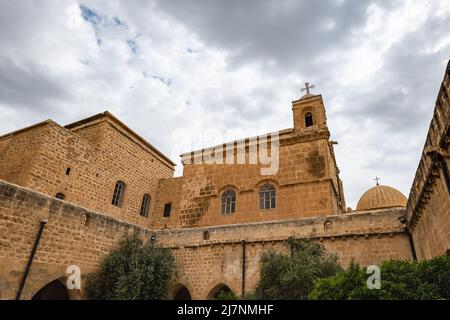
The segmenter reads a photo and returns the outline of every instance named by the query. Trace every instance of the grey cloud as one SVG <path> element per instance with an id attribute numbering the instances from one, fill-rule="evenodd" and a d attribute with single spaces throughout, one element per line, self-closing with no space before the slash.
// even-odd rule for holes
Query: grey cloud
<path id="1" fill-rule="evenodd" d="M 199 35 L 203 40 L 212 45 L 229 50 L 233 53 L 232 62 L 239 65 L 261 59 L 274 59 L 283 70 L 301 65 L 307 66 L 313 63 L 316 56 L 325 55 L 336 47 L 351 40 L 351 33 L 365 22 L 365 12 L 370 2 L 357 0 L 341 1 L 281 1 L 277 0 L 265 1 L 237 1 L 166 1 L 158 1 L 159 7 L 173 16 Z M 334 24 L 333 28 L 326 28 L 329 23 Z"/>
<path id="2" fill-rule="evenodd" d="M 348 62 L 347 51 L 360 46 L 361 32 L 368 20 L 367 8 L 374 3 L 388 11 L 405 4 L 401 1 L 324 0 L 314 1 L 274 0 L 180 1 L 166 0 L 109 2 L 87 0 L 82 3 L 93 12 L 84 11 L 84 21 L 93 35 L 102 40 L 105 50 L 86 56 L 74 49 L 73 59 L 86 68 L 77 75 L 47 69 L 52 65 L 38 39 L 51 34 L 64 44 L 64 33 L 56 33 L 65 23 L 65 11 L 70 2 L 0 2 L 0 104 L 2 109 L 10 111 L 8 117 L 24 118 L 27 124 L 47 118 L 62 119 L 69 122 L 107 108 L 106 104 L 131 127 L 167 153 L 171 151 L 171 132 L 180 129 L 193 136 L 200 131 L 192 123 L 204 120 L 205 131 L 217 129 L 218 136 L 224 129 L 253 135 L 264 133 L 262 125 L 269 131 L 291 126 L 290 100 L 281 102 L 282 91 L 286 100 L 286 79 L 302 79 L 316 83 L 315 93 L 323 93 L 328 113 L 328 120 L 334 138 L 340 141 L 354 141 L 354 145 L 342 144 L 346 149 L 336 148 L 340 166 L 346 168 L 342 173 L 348 199 L 354 201 L 365 190 L 357 190 L 373 173 L 404 178 L 399 187 L 406 193 L 416 168 L 444 68 L 443 62 L 449 58 L 450 45 L 444 43 L 441 48 L 435 48 L 449 33 L 450 15 L 430 18 L 417 30 L 405 35 L 391 46 L 382 57 L 382 65 L 371 84 L 346 83 L 340 74 L 341 66 Z M 223 74 L 225 81 L 216 81 L 210 88 L 206 79 L 180 84 L 179 74 L 185 70 L 175 61 L 167 61 L 160 57 L 149 56 L 177 36 L 180 22 L 189 34 L 196 34 L 201 45 L 179 39 L 174 49 L 183 51 L 166 58 L 175 59 L 188 55 L 193 58 L 212 48 L 231 54 L 227 61 L 225 73 L 232 73 L 242 67 L 251 68 L 262 80 L 252 89 L 229 91 L 227 74 Z M 370 153 L 373 159 L 357 159 L 345 154 L 355 149 L 361 154 Z M 335 109 L 332 102 L 338 97 L 344 108 Z M 358 166 L 361 176 L 352 176 L 352 166 Z M 297 88 L 292 91 L 291 101 L 300 95 Z M 84 45 L 73 40 L 67 45 L 76 47 Z M 377 127 L 364 127 L 366 119 Z M 164 89 L 151 85 L 165 83 Z M 250 81 L 244 77 L 235 81 Z M 287 109 L 277 109 L 281 105 Z"/>
<path id="3" fill-rule="evenodd" d="M 446 33 L 443 29 L 433 42 L 427 35 L 438 27 L 434 21 L 429 21 L 418 31 L 407 35 L 403 40 L 395 44 L 384 57 L 382 69 L 378 72 L 380 81 L 374 85 L 372 90 L 350 90 L 345 94 L 346 108 L 345 115 L 336 114 L 337 117 L 342 116 L 351 117 L 354 121 L 359 122 L 369 119 L 382 124 L 386 127 L 386 131 L 380 134 L 380 138 L 394 134 L 402 133 L 406 139 L 411 135 L 423 133 L 428 126 L 434 107 L 434 102 L 442 80 L 443 68 L 442 62 L 446 57 L 446 50 L 429 53 L 422 52 L 428 44 L 437 43 Z M 446 25 L 450 25 L 449 18 Z M 447 53 L 450 48 L 448 44 Z"/>
<path id="4" fill-rule="evenodd" d="M 36 111 L 49 114 L 58 112 L 57 104 L 58 100 L 68 100 L 73 99 L 62 79 L 52 78 L 50 71 L 32 62 L 23 62 L 19 64 L 11 59 L 3 58 L 0 61 L 0 102 L 6 105 L 11 105 L 17 110 L 19 109 L 26 112 Z"/>

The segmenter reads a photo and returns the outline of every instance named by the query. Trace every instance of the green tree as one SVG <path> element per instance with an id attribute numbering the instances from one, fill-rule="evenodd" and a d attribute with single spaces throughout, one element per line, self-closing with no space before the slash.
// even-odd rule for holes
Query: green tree
<path id="1" fill-rule="evenodd" d="M 87 276 L 86 291 L 89 299 L 100 300 L 139 300 L 162 299 L 167 297 L 167 284 L 172 275 L 174 267 L 174 259 L 171 253 L 168 249 L 160 248 L 149 243 L 144 244 L 142 240 L 137 234 L 133 234 L 124 238 L 119 244 L 118 248 L 105 257 L 101 264 L 99 272 Z"/>
<path id="2" fill-rule="evenodd" d="M 333 300 L 367 299 L 380 300 L 399 300 L 450 299 L 450 258 L 443 256 L 426 261 L 419 262 L 399 261 L 390 261 L 384 262 L 380 265 L 381 277 L 381 288 L 369 290 L 367 286 L 367 270 L 352 262 L 349 268 L 333 277 L 318 280 L 309 296 L 310 299 Z"/>
<path id="3" fill-rule="evenodd" d="M 239 297 L 235 296 L 233 292 L 230 290 L 220 289 L 216 294 L 214 298 L 214 300 L 239 300 Z"/>
<path id="4" fill-rule="evenodd" d="M 342 270 L 337 261 L 337 256 L 333 254 L 327 253 L 323 246 L 318 243 L 311 240 L 291 240 L 289 243 L 291 254 L 288 255 L 270 251 L 264 254 L 261 259 L 261 264 L 260 281 L 256 291 L 255 296 L 260 299 L 289 299 L 294 300 L 303 299 L 307 299 L 308 295 L 313 288 L 314 282 L 318 279 L 334 275 Z"/>

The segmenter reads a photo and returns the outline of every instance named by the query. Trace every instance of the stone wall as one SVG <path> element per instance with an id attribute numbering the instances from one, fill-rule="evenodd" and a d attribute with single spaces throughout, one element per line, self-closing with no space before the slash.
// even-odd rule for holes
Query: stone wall
<path id="1" fill-rule="evenodd" d="M 178 214 L 180 211 L 179 207 L 180 203 L 181 193 L 182 176 L 177 178 L 167 179 L 160 179 L 155 204 L 153 209 L 150 214 L 150 219 L 151 227 L 156 229 L 171 228 L 176 228 L 178 225 Z M 171 204 L 171 211 L 169 217 L 163 217 L 164 208 L 166 204 Z"/>
<path id="2" fill-rule="evenodd" d="M 181 286 L 187 287 L 193 298 L 202 299 L 208 298 L 215 287 L 221 284 L 228 286 L 236 294 L 242 294 L 242 267 L 243 241 L 245 241 L 246 250 L 245 293 L 253 292 L 259 280 L 259 260 L 263 253 L 269 250 L 274 250 L 287 253 L 289 249 L 286 242 L 290 238 L 300 239 L 304 238 L 315 239 L 323 244 L 327 250 L 337 254 L 340 262 L 343 266 L 348 266 L 352 259 L 364 266 L 376 264 L 388 259 L 411 260 L 412 254 L 407 234 L 405 232 L 405 225 L 399 222 L 398 217 L 405 213 L 400 209 L 369 211 L 360 213 L 310 218 L 306 219 L 243 224 L 224 226 L 156 231 L 156 242 L 172 249 L 178 261 L 178 276 L 173 285 L 174 291 Z"/>
<path id="3" fill-rule="evenodd" d="M 150 213 L 155 211 L 159 180 L 173 177 L 173 166 L 168 165 L 166 161 L 161 160 L 158 155 L 149 151 L 147 147 L 138 142 L 131 140 L 130 136 L 121 130 L 115 122 L 108 120 L 91 126 L 74 129 L 76 133 L 81 134 L 86 130 L 91 131 L 95 130 L 98 131 L 91 136 L 101 136 L 102 140 L 98 144 L 96 148 L 98 156 L 95 160 L 98 167 L 102 170 L 100 173 L 103 186 L 100 190 L 102 195 L 106 195 L 104 199 L 87 204 L 86 207 L 91 208 L 98 211 L 112 213 L 113 216 L 144 226 L 149 226 L 152 222 L 150 218 Z M 123 204 L 120 208 L 111 204 L 111 200 L 115 185 L 118 180 L 124 181 L 126 185 L 126 189 Z M 143 197 L 146 193 L 150 195 L 151 199 L 149 217 L 140 217 L 140 211 Z"/>
<path id="4" fill-rule="evenodd" d="M 46 121 L 24 129 L 0 137 L 0 179 L 6 180 L 16 184 L 25 185 L 30 175 L 30 170 L 34 163 L 42 142 L 51 125 L 51 121 Z"/>
<path id="5" fill-rule="evenodd" d="M 342 205 L 345 205 L 340 188 L 340 184 L 335 161 L 326 132 L 293 133 L 292 130 L 284 130 L 280 137 L 279 160 L 279 170 L 273 175 L 261 175 L 262 164 L 249 164 L 249 139 L 245 140 L 245 154 L 246 164 L 224 164 L 214 164 L 200 163 L 198 157 L 205 159 L 205 149 L 191 154 L 190 163 L 184 165 L 183 176 L 174 183 L 167 181 L 161 182 L 158 194 L 165 199 L 157 199 L 161 203 L 151 219 L 156 222 L 154 226 L 159 229 L 165 226 L 186 227 L 197 227 L 301 218 L 342 213 Z M 267 210 L 259 210 L 259 187 L 266 183 L 271 183 L 276 189 L 276 208 Z M 236 212 L 231 214 L 221 214 L 221 197 L 222 193 L 231 188 L 236 194 Z M 161 219 L 163 203 L 173 202 L 172 213 L 173 217 L 166 219 Z M 237 142 L 234 146 L 234 155 L 236 156 Z"/>
<path id="6" fill-rule="evenodd" d="M 173 176 L 173 165 L 144 143 L 121 127 L 121 123 L 109 114 L 101 114 L 97 119 L 65 128 L 52 121 L 47 121 L 39 125 L 0 138 L 2 151 L 0 155 L 0 178 L 51 196 L 60 193 L 64 195 L 65 200 L 96 211 L 100 211 L 121 219 L 144 226 L 150 226 L 150 218 L 139 216 L 143 197 L 147 192 L 151 197 L 150 212 L 154 211 L 159 180 Z M 126 182 L 126 187 L 123 205 L 118 207 L 112 205 L 112 198 L 116 182 L 120 180 Z"/>
<path id="7" fill-rule="evenodd" d="M 0 181 L 0 299 L 14 299 L 39 229 L 40 222 L 44 219 L 48 220 L 42 235 L 40 243 L 27 281 L 22 295 L 22 299 L 29 299 L 48 283 L 57 279 L 63 279 L 67 276 L 66 270 L 69 265 L 79 265 L 83 276 L 97 269 L 102 258 L 106 254 L 114 247 L 124 234 L 132 232 L 138 232 L 147 239 L 150 234 L 149 230 L 115 219 L 21 187 Z M 82 292 L 77 295 L 82 297 Z"/>
<path id="8" fill-rule="evenodd" d="M 418 258 L 421 260 L 444 254 L 450 247 L 450 148 L 450 63 L 449 61 L 439 92 L 421 159 L 415 177 L 408 200 L 407 209 L 408 226 L 413 236 Z"/>
<path id="9" fill-rule="evenodd" d="M 413 232 L 413 239 L 418 260 L 430 259 L 439 255 L 443 255 L 446 251 L 450 249 L 450 207 L 449 192 L 446 187 L 443 179 L 437 179 L 430 185 L 433 191 L 430 195 L 425 208 L 422 209 L 420 218 L 412 228 Z"/>
<path id="10" fill-rule="evenodd" d="M 242 240 L 245 240 L 246 252 L 245 292 L 253 291 L 259 279 L 259 258 L 265 252 L 272 249 L 287 253 L 286 240 L 290 238 L 312 238 L 322 242 L 327 249 L 338 254 L 341 264 L 346 265 L 353 259 L 364 265 L 375 264 L 388 259 L 410 259 L 411 255 L 408 240 L 398 216 L 403 214 L 403 210 L 387 210 L 283 221 L 278 221 L 199 228 L 155 230 L 146 229 L 12 184 L 0 181 L 0 299 L 14 299 L 42 219 L 48 219 L 22 298 L 30 299 L 38 290 L 55 279 L 64 279 L 67 266 L 78 265 L 84 275 L 96 270 L 103 256 L 113 248 L 124 234 L 137 231 L 146 239 L 154 234 L 157 244 L 171 249 L 176 259 L 177 273 L 170 285 L 171 298 L 181 285 L 186 286 L 194 299 L 206 299 L 220 285 L 226 285 L 236 294 L 242 294 Z M 81 291 L 77 297 L 84 296 Z"/>
<path id="11" fill-rule="evenodd" d="M 84 119 L 64 127 L 50 120 L 40 124 L 0 137 L 0 178 L 51 196 L 62 195 L 66 201 L 140 225 L 160 229 L 170 227 L 195 227 L 322 216 L 345 212 L 345 202 L 338 170 L 326 122 L 325 110 L 321 96 L 314 96 L 293 102 L 294 128 L 280 131 L 279 168 L 273 175 L 263 175 L 261 170 L 265 165 L 251 164 L 249 159 L 250 139 L 244 139 L 246 164 L 185 164 L 182 178 L 173 179 L 173 163 L 152 146 L 133 132 L 108 112 Z M 259 187 L 268 182 L 274 185 L 277 193 L 275 209 L 259 210 Z M 236 192 L 236 213 L 221 215 L 221 194 L 230 187 Z M 111 204 L 116 181 L 125 181 L 126 187 L 123 203 L 120 207 Z M 149 217 L 139 216 L 144 194 L 151 196 Z M 302 118 L 307 111 L 314 114 L 314 126 L 303 127 Z M 164 205 L 171 202 L 172 210 L 170 217 L 163 217 Z M 233 155 L 237 155 L 237 141 L 233 145 Z M 270 153 L 272 144 L 269 138 L 268 146 Z"/>

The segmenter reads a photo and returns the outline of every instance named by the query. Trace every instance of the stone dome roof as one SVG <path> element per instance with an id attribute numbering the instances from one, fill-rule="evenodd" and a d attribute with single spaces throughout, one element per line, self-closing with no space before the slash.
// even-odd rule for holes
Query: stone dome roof
<path id="1" fill-rule="evenodd" d="M 394 188 L 387 186 L 381 185 L 377 185 L 364 193 L 359 200 L 357 206 L 357 210 L 367 210 L 387 208 L 394 207 L 406 207 L 407 199 L 401 192 Z"/>

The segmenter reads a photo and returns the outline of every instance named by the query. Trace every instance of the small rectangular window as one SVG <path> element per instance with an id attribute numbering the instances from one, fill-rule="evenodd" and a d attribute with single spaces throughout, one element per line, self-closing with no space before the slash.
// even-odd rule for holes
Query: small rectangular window
<path id="1" fill-rule="evenodd" d="M 166 203 L 168 204 L 165 204 L 163 217 L 170 217 L 171 209 L 171 203 Z"/>

